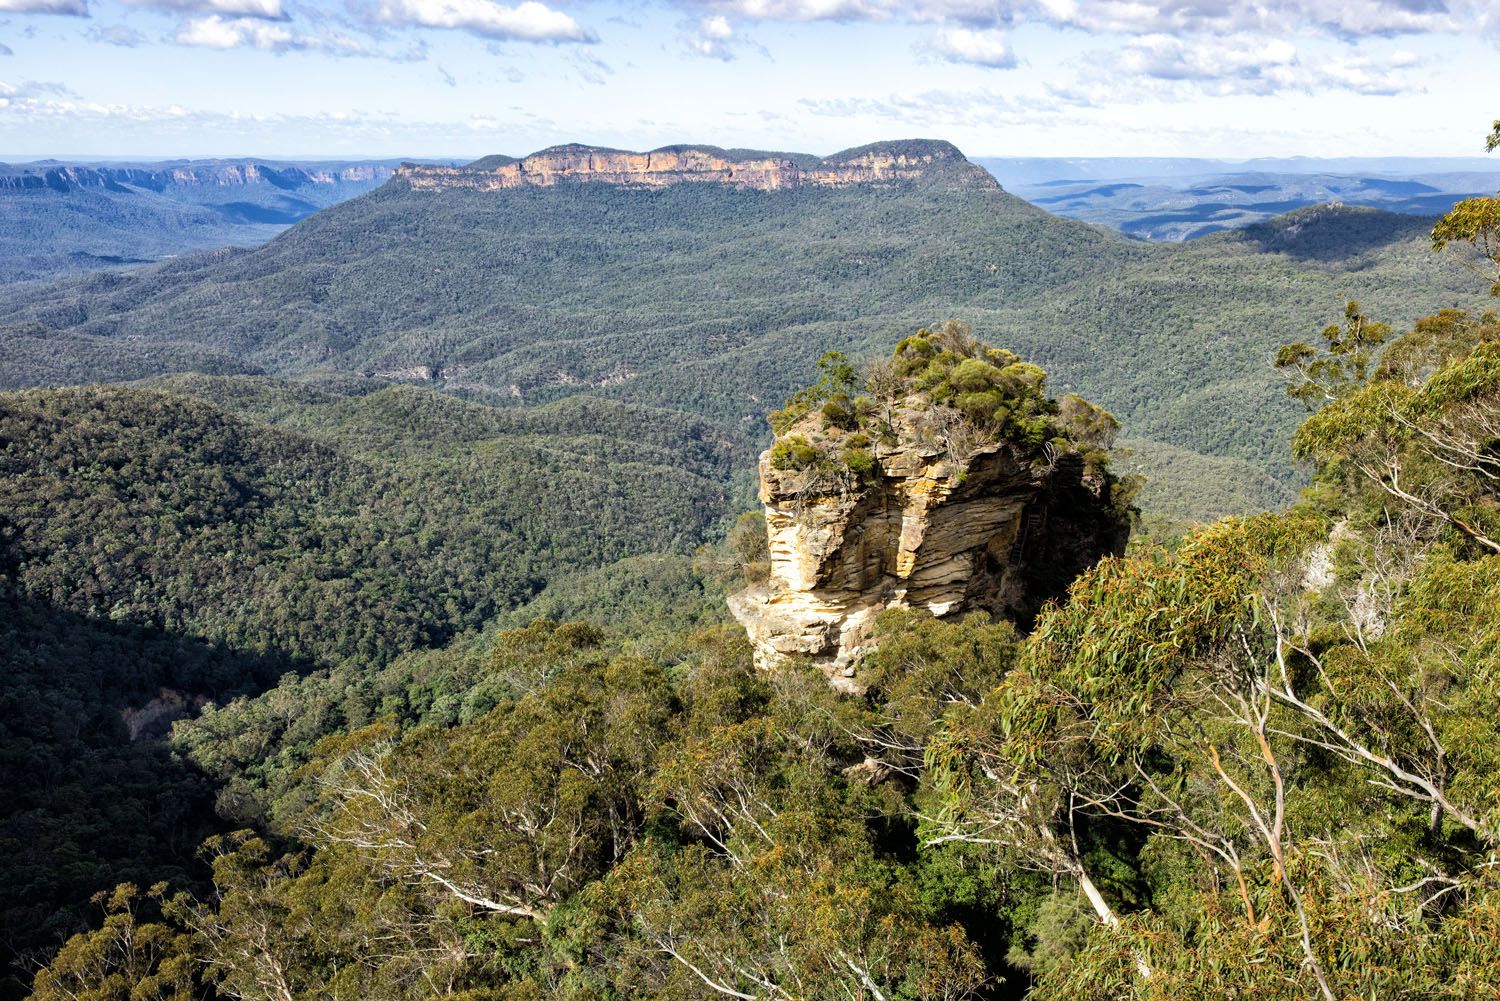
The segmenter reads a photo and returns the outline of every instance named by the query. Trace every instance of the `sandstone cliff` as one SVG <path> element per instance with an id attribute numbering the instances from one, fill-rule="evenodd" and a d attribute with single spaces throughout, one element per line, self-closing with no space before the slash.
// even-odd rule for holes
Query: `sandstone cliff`
<path id="1" fill-rule="evenodd" d="M 395 176 L 413 190 L 440 191 L 459 189 L 487 191 L 589 182 L 636 188 L 654 188 L 685 183 L 714 183 L 744 189 L 775 190 L 803 187 L 891 186 L 905 184 L 938 184 L 962 187 L 999 187 L 992 177 L 947 142 L 918 140 L 875 144 L 846 151 L 821 159 L 807 155 L 724 149 L 707 146 L 674 146 L 641 153 L 572 144 L 548 148 L 519 160 L 501 156 L 489 157 L 461 167 L 403 164 Z"/>
<path id="2" fill-rule="evenodd" d="M 830 426 L 823 411 L 812 409 L 790 425 L 760 460 L 760 495 L 767 523 L 770 578 L 731 597 L 730 609 L 747 630 L 763 668 L 797 656 L 812 659 L 841 687 L 858 690 L 857 663 L 877 613 L 892 607 L 920 608 L 940 617 L 979 608 L 1027 626 L 1045 600 L 1062 595 L 1073 578 L 1104 555 L 1123 551 L 1129 528 L 1112 480 L 1099 466 L 1095 443 L 1066 437 L 1067 413 L 1047 417 L 1053 437 L 1042 445 L 1010 439 L 1002 426 L 977 424 L 957 409 L 920 390 L 881 403 L 855 427 Z M 821 458 L 788 459 L 787 444 L 819 452 Z M 842 469 L 827 456 L 867 455 Z"/>

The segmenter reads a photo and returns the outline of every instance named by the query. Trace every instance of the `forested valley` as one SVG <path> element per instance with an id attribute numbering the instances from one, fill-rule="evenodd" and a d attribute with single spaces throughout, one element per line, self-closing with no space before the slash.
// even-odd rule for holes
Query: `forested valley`
<path id="1" fill-rule="evenodd" d="M 138 380 L 185 372 L 270 375 L 286 379 L 403 381 L 496 406 L 527 407 L 577 395 L 682 412 L 712 423 L 749 453 L 763 448 L 764 414 L 797 388 L 823 351 L 839 350 L 859 362 L 874 361 L 919 327 L 955 317 L 1048 371 L 1058 392 L 1075 392 L 1106 407 L 1122 419 L 1134 454 L 1125 462 L 1147 473 L 1170 468 L 1177 487 L 1146 487 L 1149 509 L 1184 522 L 1290 502 L 1301 483 L 1286 448 L 1299 408 L 1280 397 L 1266 358 L 1278 346 L 1337 319 L 1349 298 L 1391 323 L 1406 324 L 1437 307 L 1477 308 L 1484 296 L 1461 267 L 1431 253 L 1428 219 L 1337 205 L 1315 205 L 1248 227 L 1180 244 L 1150 244 L 1045 212 L 992 185 L 951 187 L 943 177 L 912 185 L 760 191 L 697 183 L 643 190 L 596 184 L 502 190 L 415 191 L 399 177 L 373 192 L 317 212 L 260 248 L 186 256 L 149 267 L 0 287 L 0 389 Z M 917 143 L 949 154 L 981 174 L 947 143 Z"/>
<path id="2" fill-rule="evenodd" d="M 99 1001 L 713 998 L 892 1001 L 1031 998 L 1485 998 L 1500 984 L 1500 456 L 1500 319 L 1493 310 L 1454 308 L 1449 276 L 1422 294 L 1413 268 L 1402 305 L 1340 299 L 1287 321 L 1304 334 L 1254 358 L 1284 379 L 1235 411 L 1302 409 L 1288 445 L 1308 486 L 1289 504 L 1292 476 L 1231 496 L 1207 486 L 1171 519 L 1141 520 L 1127 551 L 1102 559 L 1024 629 L 989 615 L 885 611 L 860 667 L 864 691 L 840 691 L 806 663 L 759 667 L 724 598 L 765 575 L 771 555 L 750 479 L 763 433 L 726 407 L 669 405 L 668 389 L 693 374 L 705 400 L 766 376 L 673 357 L 661 380 L 578 394 L 542 376 L 521 405 L 484 386 L 429 387 L 285 356 L 302 315 L 230 364 L 131 370 L 128 384 L 13 389 L 0 395 L 0 696 L 5 996 Z M 1132 456 L 1107 449 L 1121 423 L 1017 355 L 979 345 L 967 359 L 926 330 L 878 352 L 957 434 L 1004 436 L 1039 465 L 1073 453 L 1132 497 Z M 19 328 L 21 346 L 82 374 L 126 356 L 83 300 L 111 288 L 137 317 L 189 316 L 161 302 L 222 293 L 186 282 L 168 293 L 100 276 L 7 300 L 36 327 Z M 892 368 L 825 355 L 820 379 L 801 344 L 797 380 L 761 407 L 842 427 L 841 478 L 866 471 L 864 428 Z M 1422 243 L 1472 266 L 1466 300 L 1500 292 L 1500 201 L 1459 204 Z M 168 330 L 135 356 L 161 360 L 186 343 Z M 1239 465 L 1273 454 L 1259 439 L 1218 460 Z M 816 463 L 780 442 L 766 462 Z M 327 221 L 271 245 L 285 255 Z M 352 348 L 362 363 L 396 342 Z"/>

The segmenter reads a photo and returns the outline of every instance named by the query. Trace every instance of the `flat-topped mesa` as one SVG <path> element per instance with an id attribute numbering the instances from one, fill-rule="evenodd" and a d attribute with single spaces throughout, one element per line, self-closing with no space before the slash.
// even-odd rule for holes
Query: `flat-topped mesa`
<path id="1" fill-rule="evenodd" d="M 487 191 L 536 186 L 549 187 L 573 183 L 594 183 L 636 188 L 657 188 L 686 183 L 709 183 L 744 189 L 777 190 L 804 187 L 824 187 L 921 185 L 1000 189 L 990 174 L 968 160 L 952 144 L 928 139 L 871 144 L 823 158 L 802 154 L 723 149 L 696 145 L 671 146 L 642 153 L 571 144 L 546 149 L 519 160 L 495 155 L 461 167 L 404 164 L 396 171 L 397 180 L 414 190 L 437 191 L 460 189 Z"/>
<path id="2" fill-rule="evenodd" d="M 767 524 L 770 577 L 729 598 L 730 609 L 747 630 L 763 669 L 800 657 L 812 660 L 841 688 L 859 691 L 858 665 L 878 613 L 893 607 L 921 608 L 939 617 L 980 609 L 1027 627 L 1045 600 L 1061 596 L 1074 578 L 1106 554 L 1122 552 L 1128 537 L 1127 498 L 1102 463 L 1118 425 L 1108 414 L 1074 396 L 1051 402 L 1043 394 L 1041 370 L 947 328 L 903 341 L 890 370 L 878 371 L 855 400 L 825 379 L 820 408 L 816 390 L 779 413 L 777 442 L 759 459 L 760 493 Z"/>

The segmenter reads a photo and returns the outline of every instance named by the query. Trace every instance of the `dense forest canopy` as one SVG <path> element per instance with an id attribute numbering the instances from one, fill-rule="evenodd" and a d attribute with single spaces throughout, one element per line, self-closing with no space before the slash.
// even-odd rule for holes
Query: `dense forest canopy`
<path id="1" fill-rule="evenodd" d="M 764 413 L 796 388 L 824 350 L 840 350 L 859 362 L 878 358 L 916 328 L 954 317 L 1051 372 L 1054 391 L 1079 393 L 1120 416 L 1143 468 L 1171 467 L 1196 485 L 1187 492 L 1147 489 L 1147 506 L 1189 519 L 1254 509 L 1262 497 L 1288 502 L 1297 483 L 1284 442 L 1297 423 L 1296 408 L 1276 398 L 1264 356 L 1356 298 L 1391 323 L 1408 323 L 1432 306 L 1472 306 L 1482 295 L 1461 268 L 1431 254 L 1422 218 L 1323 205 L 1183 245 L 1151 245 L 1044 212 L 1002 191 L 911 187 L 742 191 L 702 183 L 649 191 L 594 185 L 491 191 L 413 192 L 397 182 L 317 213 L 257 250 L 185 257 L 153 267 L 0 290 L 0 388 L 138 379 L 170 373 L 378 376 L 514 407 L 581 395 L 685 412 L 709 421 L 750 450 L 762 447 Z M 1213 485 L 1227 474 L 1233 481 L 1276 480 L 1240 494 Z"/>
<path id="2" fill-rule="evenodd" d="M 1318 465 L 1313 487 L 1292 510 L 1207 525 L 1169 551 L 1148 542 L 1084 575 L 1028 636 L 979 614 L 951 622 L 902 611 L 883 618 L 865 695 L 837 694 L 815 670 L 756 671 L 734 627 L 624 632 L 544 620 L 404 655 L 375 672 L 344 667 L 314 673 L 176 724 L 172 746 L 225 791 L 220 810 L 255 826 L 208 841 L 209 884 L 193 892 L 126 884 L 99 901 L 106 924 L 74 939 L 38 977 L 35 997 L 119 997 L 142 983 L 166 997 L 310 998 L 759 997 L 837 998 L 1144 997 L 1473 996 L 1495 982 L 1500 889 L 1490 857 L 1500 815 L 1492 778 L 1500 762 L 1500 695 L 1493 674 L 1500 648 L 1500 427 L 1500 322 L 1448 311 L 1351 363 L 1347 324 L 1283 354 L 1300 360 L 1291 391 L 1322 374 L 1328 397 L 1298 432 L 1296 449 Z"/>
<path id="3" fill-rule="evenodd" d="M 266 381 L 191 376 L 150 389 L 97 387 L 0 394 L 0 658 L 7 664 L 0 784 L 13 791 L 0 827 L 8 861 L 0 901 L 12 948 L 31 949 L 77 921 L 77 902 L 118 872 L 179 875 L 192 868 L 192 850 L 211 824 L 212 789 L 151 741 L 177 715 L 319 669 L 335 668 L 358 676 L 396 661 L 408 650 L 438 647 L 549 591 L 548 584 L 657 552 L 680 568 L 730 511 L 723 486 L 732 459 L 712 431 L 687 418 L 604 401 L 573 401 L 526 411 L 498 411 L 401 385 L 351 396 Z"/>
<path id="4" fill-rule="evenodd" d="M 1493 311 L 1454 309 L 1440 290 L 1429 316 L 1344 300 L 1341 321 L 1273 353 L 1302 421 L 1289 440 L 1312 483 L 1286 511 L 1218 519 L 1176 538 L 1145 537 L 1086 572 L 1025 631 L 980 613 L 944 619 L 897 608 L 879 618 L 860 693 L 838 692 L 807 664 L 757 671 L 742 630 L 723 621 L 723 590 L 764 571 L 766 537 L 754 514 L 736 519 L 727 488 L 749 438 L 676 409 L 564 392 L 545 406 L 499 406 L 330 370 L 304 381 L 200 371 L 140 386 L 28 389 L 0 397 L 0 656 L 5 662 L 1 905 L 15 962 L 6 995 L 96 1001 L 716 998 L 850 1000 L 1486 997 L 1500 980 L 1500 787 L 1500 320 Z M 1117 426 L 1105 411 L 1046 397 L 1039 368 L 997 349 L 945 350 L 957 328 L 900 339 L 887 376 L 911 381 L 985 431 L 1037 450 L 1059 433 L 1102 466 Z M 772 422 L 827 424 L 840 451 L 789 448 L 780 461 L 858 465 L 859 372 L 832 354 L 813 390 L 788 397 Z M 1494 282 L 1500 275 L 1493 204 L 1463 205 L 1429 237 Z"/>

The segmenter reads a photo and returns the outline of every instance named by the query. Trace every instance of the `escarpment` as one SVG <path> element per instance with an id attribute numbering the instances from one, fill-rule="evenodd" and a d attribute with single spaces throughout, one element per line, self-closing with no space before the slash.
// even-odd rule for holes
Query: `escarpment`
<path id="1" fill-rule="evenodd" d="M 857 397 L 827 379 L 780 414 L 777 442 L 759 459 L 760 493 L 767 524 L 770 577 L 729 598 L 731 611 L 747 630 L 761 667 L 800 657 L 811 659 L 840 687 L 859 690 L 858 663 L 879 612 L 896 607 L 924 609 L 939 617 L 980 609 L 1027 626 L 1045 601 L 1062 595 L 1072 580 L 1104 555 L 1122 552 L 1128 537 L 1127 496 L 1103 465 L 1117 425 L 1108 414 L 1073 396 L 1056 402 L 1044 396 L 1041 370 L 975 341 L 960 327 L 909 337 Z"/>
<path id="2" fill-rule="evenodd" d="M 384 163 L 272 164 L 249 161 L 187 161 L 179 163 L 139 165 L 23 165 L 15 168 L 0 163 L 0 190 L 104 191 L 123 193 L 139 190 L 161 193 L 172 189 L 234 189 L 265 186 L 285 191 L 340 185 L 372 186 L 388 179 L 394 170 Z"/>
<path id="3" fill-rule="evenodd" d="M 819 158 L 810 155 L 722 149 L 709 146 L 673 146 L 642 153 L 571 144 L 549 148 L 520 159 L 495 155 L 461 167 L 405 164 L 395 173 L 399 183 L 420 191 L 473 190 L 485 191 L 591 182 L 634 188 L 657 188 L 686 183 L 710 183 L 744 189 L 775 190 L 808 187 L 888 186 L 914 184 L 999 189 L 998 183 L 984 169 L 968 161 L 953 145 L 942 141 L 915 140 L 874 144 Z"/>

